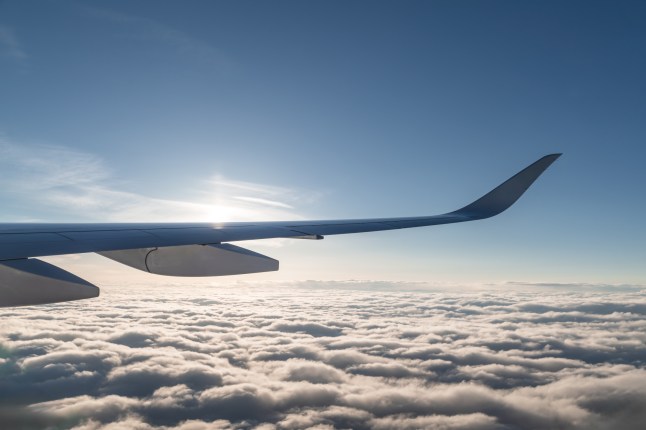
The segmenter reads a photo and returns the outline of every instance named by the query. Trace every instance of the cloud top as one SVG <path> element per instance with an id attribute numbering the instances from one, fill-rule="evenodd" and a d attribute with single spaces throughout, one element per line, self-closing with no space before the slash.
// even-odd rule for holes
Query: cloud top
<path id="1" fill-rule="evenodd" d="M 446 429 L 640 428 L 646 418 L 646 319 L 646 298 L 641 290 L 615 293 L 511 290 L 446 292 L 371 291 L 329 288 L 320 282 L 315 290 L 296 285 L 285 287 L 109 287 L 100 300 L 27 308 L 3 309 L 0 333 L 0 419 L 18 428 L 39 428 L 45 425 L 77 429 L 156 428 L 189 430 L 225 428 L 288 429 L 312 428 L 403 429 L 431 428 Z"/>

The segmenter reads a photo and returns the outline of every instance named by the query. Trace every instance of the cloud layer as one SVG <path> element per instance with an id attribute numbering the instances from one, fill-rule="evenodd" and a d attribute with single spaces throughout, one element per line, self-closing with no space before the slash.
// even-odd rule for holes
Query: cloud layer
<path id="1" fill-rule="evenodd" d="M 316 288 L 306 288 L 306 284 L 286 286 L 181 287 L 110 287 L 99 300 L 29 308 L 4 309 L 0 313 L 0 421 L 14 428 L 135 429 L 166 428 L 189 430 L 235 428 L 280 429 L 316 428 L 391 429 L 441 428 L 446 429 L 640 428 L 646 420 L 646 294 L 640 290 L 611 293 L 585 290 L 578 292 L 541 289 L 444 292 L 387 291 L 380 283 L 380 291 L 367 291 L 346 285 L 318 283 Z"/>

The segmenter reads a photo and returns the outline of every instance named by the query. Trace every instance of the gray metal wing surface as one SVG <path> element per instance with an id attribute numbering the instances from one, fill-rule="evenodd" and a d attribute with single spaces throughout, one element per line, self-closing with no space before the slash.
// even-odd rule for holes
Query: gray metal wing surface
<path id="1" fill-rule="evenodd" d="M 133 267 L 153 273 L 178 276 L 213 276 L 278 270 L 278 261 L 231 244 L 240 241 L 275 238 L 305 238 L 320 239 L 324 236 L 410 228 L 477 220 L 492 217 L 508 209 L 561 154 L 552 154 L 541 158 L 480 198 L 458 210 L 440 215 L 409 217 L 306 221 L 220 223 L 104 223 L 64 224 L 8 223 L 0 224 L 0 306 L 15 306 L 72 300 L 98 296 L 98 289 L 86 281 L 33 257 L 94 252 Z"/>

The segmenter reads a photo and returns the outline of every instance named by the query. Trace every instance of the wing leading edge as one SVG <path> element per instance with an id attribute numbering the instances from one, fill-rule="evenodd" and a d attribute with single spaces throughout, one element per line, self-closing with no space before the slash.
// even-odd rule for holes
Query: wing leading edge
<path id="1" fill-rule="evenodd" d="M 470 221 L 488 218 L 497 215 L 513 205 L 530 186 L 561 154 L 551 154 L 541 158 L 480 198 L 456 211 L 434 216 L 336 220 L 277 222 L 215 223 L 112 223 L 90 224 L 42 224 L 22 223 L 0 224 L 0 306 L 11 306 L 46 303 L 98 296 L 97 288 L 71 274 L 63 276 L 58 267 L 57 278 L 52 282 L 52 269 L 32 261 L 34 257 L 78 253 L 95 252 L 127 265 L 154 273 L 179 276 L 211 276 L 258 272 L 279 269 L 277 261 L 245 249 L 226 244 L 226 242 L 274 238 L 305 238 L 320 239 L 327 235 L 345 234 L 400 229 Z M 20 292 L 27 289 L 16 281 L 24 271 L 30 276 L 30 285 L 40 284 L 44 292 L 41 298 L 31 287 L 23 300 Z M 68 292 L 75 291 L 87 283 L 87 290 L 75 297 Z M 73 287 L 61 288 L 61 279 L 74 283 Z M 16 265 L 15 260 L 25 261 Z M 65 292 L 58 297 L 58 290 Z"/>

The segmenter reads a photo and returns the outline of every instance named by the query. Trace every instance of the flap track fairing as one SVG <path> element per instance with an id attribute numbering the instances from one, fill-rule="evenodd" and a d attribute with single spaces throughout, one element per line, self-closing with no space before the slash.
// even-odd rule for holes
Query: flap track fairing
<path id="1" fill-rule="evenodd" d="M 58 267 L 34 258 L 27 259 L 8 260 L 0 262 L 0 306 L 26 306 L 69 301 L 97 297 L 99 293 L 99 288 L 73 274 Z"/>
<path id="2" fill-rule="evenodd" d="M 193 245 L 151 248 L 144 248 L 114 251 L 99 252 L 99 254 L 118 262 L 143 271 L 160 275 L 193 277 L 208 276 L 218 276 L 278 271 L 279 261 L 266 256 L 231 244 L 212 244 L 210 245 Z"/>

